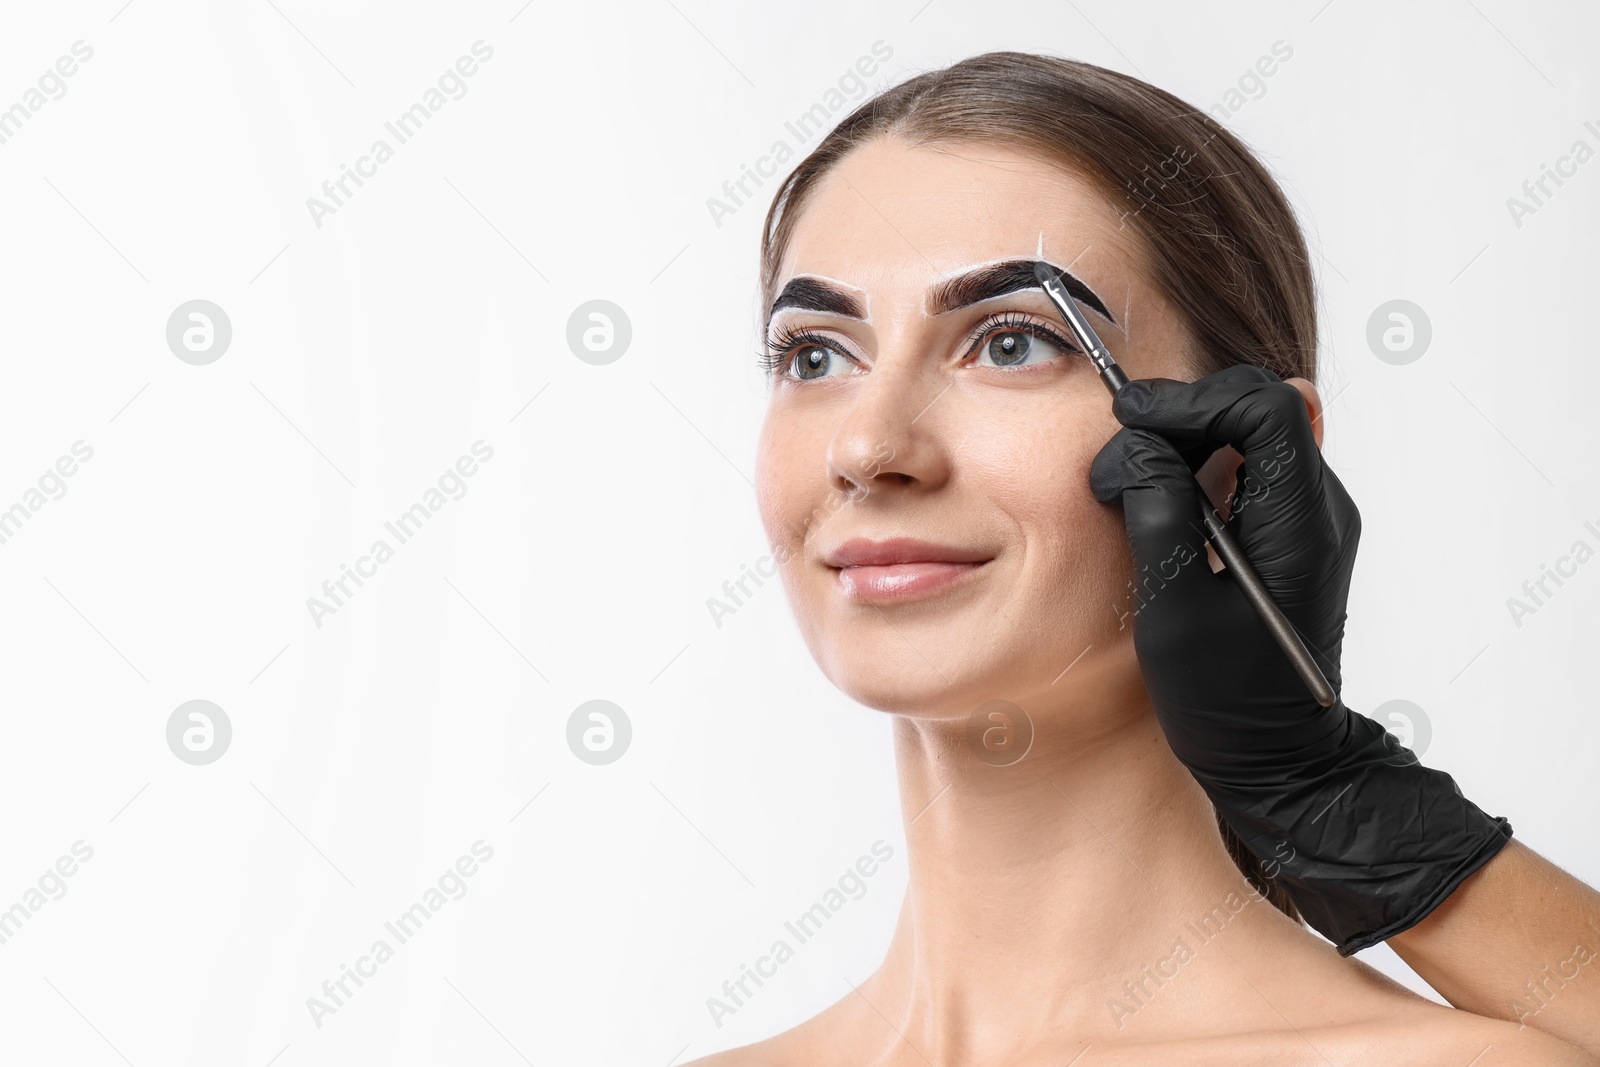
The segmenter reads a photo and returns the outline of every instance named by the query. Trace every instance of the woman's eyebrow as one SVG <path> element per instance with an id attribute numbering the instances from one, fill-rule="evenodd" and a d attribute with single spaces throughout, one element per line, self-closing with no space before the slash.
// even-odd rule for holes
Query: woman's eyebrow
<path id="1" fill-rule="evenodd" d="M 942 281 L 930 290 L 930 315 L 938 315 L 989 299 L 1021 290 L 1040 288 L 1034 272 L 1035 262 L 1043 262 L 1046 267 L 1059 274 L 1066 288 L 1076 301 L 1094 310 L 1115 326 L 1116 321 L 1103 302 L 1088 286 L 1065 269 L 1045 261 L 1018 259 L 989 264 Z"/>
<path id="2" fill-rule="evenodd" d="M 1040 287 L 1033 271 L 1035 259 L 1017 259 L 988 264 L 941 281 L 930 290 L 930 315 L 937 315 L 1010 293 Z M 768 324 L 779 309 L 791 307 L 833 314 L 865 321 L 865 311 L 861 301 L 850 291 L 813 276 L 796 276 L 786 284 L 774 302 L 767 316 Z M 1102 301 L 1088 286 L 1065 269 L 1046 262 L 1046 266 L 1059 273 L 1068 292 L 1079 302 L 1097 312 L 1114 325 L 1118 322 Z"/>
<path id="3" fill-rule="evenodd" d="M 812 276 L 798 276 L 791 279 L 784 287 L 770 309 L 767 318 L 769 324 L 774 314 L 782 308 L 791 307 L 834 314 L 865 321 L 866 313 L 862 303 L 854 294 L 834 284 Z"/>

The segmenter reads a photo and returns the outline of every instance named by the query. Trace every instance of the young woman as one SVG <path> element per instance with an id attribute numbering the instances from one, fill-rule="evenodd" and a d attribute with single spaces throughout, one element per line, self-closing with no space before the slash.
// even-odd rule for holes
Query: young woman
<path id="1" fill-rule="evenodd" d="M 1214 501 L 1229 502 L 1245 549 L 1334 684 L 1360 517 L 1320 455 L 1313 279 L 1295 218 L 1270 176 L 1239 142 L 1194 108 L 1137 80 L 1069 60 L 998 52 L 916 78 L 859 107 L 783 183 L 768 218 L 762 267 L 772 391 L 759 454 L 759 507 L 802 632 L 824 674 L 854 700 L 892 714 L 911 875 L 899 922 L 881 969 L 820 1015 L 772 1039 L 699 1062 L 729 1064 L 1581 1064 L 1598 1062 L 1550 1034 L 1420 999 L 1343 953 L 1435 924 L 1440 901 L 1507 864 L 1509 832 L 1354 711 L 1316 706 L 1197 535 L 1191 466 Z M 1164 380 L 1111 397 L 1030 274 L 1036 260 L 1065 270 L 1088 316 L 1130 378 Z M 1415 949 L 1468 1002 L 1487 988 L 1462 975 L 1477 921 L 1470 911 Z M 1571 921 L 1593 897 L 1549 911 Z M 1302 910 L 1337 949 L 1304 927 Z"/>

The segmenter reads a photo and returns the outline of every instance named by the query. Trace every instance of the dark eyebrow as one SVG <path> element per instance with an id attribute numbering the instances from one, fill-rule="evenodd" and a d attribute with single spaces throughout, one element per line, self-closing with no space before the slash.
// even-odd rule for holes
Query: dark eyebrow
<path id="1" fill-rule="evenodd" d="M 940 282 L 931 292 L 931 315 L 939 315 L 985 300 L 1017 291 L 1040 288 L 1034 272 L 1035 261 L 1018 259 L 988 265 Z M 1059 274 L 1066 289 L 1076 301 L 1094 310 L 1115 326 L 1116 321 L 1099 297 L 1084 283 L 1062 267 L 1045 262 L 1046 267 Z"/>
<path id="2" fill-rule="evenodd" d="M 852 294 L 813 277 L 798 276 L 788 282 L 772 305 L 767 317 L 769 324 L 773 315 L 782 308 L 791 307 L 834 314 L 861 320 L 865 320 L 865 311 L 860 301 Z"/>
<path id="3" fill-rule="evenodd" d="M 1034 272 L 1034 260 L 1018 259 L 987 265 L 946 280 L 934 287 L 931 295 L 932 315 L 938 315 L 1009 293 L 1040 287 Z M 864 320 L 865 312 L 860 301 L 852 294 L 814 277 L 798 276 L 788 282 L 772 305 L 767 317 L 769 323 L 776 312 L 786 306 Z M 1116 321 L 1099 297 L 1084 283 L 1065 269 L 1046 262 L 1045 266 L 1059 273 L 1066 288 L 1076 301 L 1097 312 L 1114 325 Z"/>

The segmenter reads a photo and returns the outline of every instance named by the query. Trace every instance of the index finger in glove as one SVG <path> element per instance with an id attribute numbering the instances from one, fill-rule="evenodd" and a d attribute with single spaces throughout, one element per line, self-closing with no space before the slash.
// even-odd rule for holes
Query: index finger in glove
<path id="1" fill-rule="evenodd" d="M 1278 560 L 1255 560 L 1271 571 L 1301 573 L 1326 563 L 1331 549 L 1352 541 L 1358 528 L 1354 506 L 1322 459 L 1301 392 L 1263 368 L 1239 364 L 1191 382 L 1160 378 L 1129 381 L 1116 395 L 1112 410 L 1124 425 L 1161 433 L 1188 457 L 1202 455 L 1228 444 L 1243 456 L 1230 526 L 1237 526 L 1246 545 L 1271 543 Z"/>
<path id="2" fill-rule="evenodd" d="M 1121 500 L 1137 580 L 1155 580 L 1173 613 L 1190 618 L 1204 618 L 1221 582 L 1211 570 L 1206 557 L 1207 534 L 1201 522 L 1201 492 L 1190 465 L 1169 440 L 1154 432 L 1124 427 L 1098 452 L 1091 466 L 1091 486 L 1098 500 L 1107 503 Z"/>

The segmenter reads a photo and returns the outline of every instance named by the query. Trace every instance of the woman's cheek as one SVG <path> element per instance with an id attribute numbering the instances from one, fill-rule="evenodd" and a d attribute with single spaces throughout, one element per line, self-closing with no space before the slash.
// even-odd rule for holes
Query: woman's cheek
<path id="1" fill-rule="evenodd" d="M 1036 502 L 1029 512 L 1027 536 L 1036 544 L 1039 565 L 1050 572 L 1037 577 L 1056 591 L 1051 611 L 1055 621 L 1075 640 L 1096 641 L 1096 633 L 1117 629 L 1133 568 L 1119 506 L 1101 504 L 1093 495 L 1088 474 L 1096 455 L 1118 428 L 1108 413 L 1106 426 L 1079 426 L 1071 433 L 1062 433 L 1058 426 L 1035 484 Z"/>
<path id="2" fill-rule="evenodd" d="M 820 550 L 819 531 L 811 526 L 826 494 L 824 455 L 806 440 L 803 430 L 777 413 L 770 411 L 758 441 L 755 476 L 758 512 L 795 620 L 808 644 L 814 646 L 818 617 L 825 607 L 819 600 L 820 584 L 807 554 Z"/>
<path id="3" fill-rule="evenodd" d="M 1132 574 L 1132 559 L 1120 504 L 1103 504 L 1094 497 L 1090 484 L 1089 473 L 1095 457 L 1121 426 L 1108 415 L 1106 424 L 1079 438 L 1074 458 L 1074 474 L 1075 490 L 1072 497 L 1080 563 L 1085 583 L 1092 586 L 1096 608 L 1115 618 L 1123 608 Z"/>
<path id="4" fill-rule="evenodd" d="M 769 543 L 780 560 L 799 554 L 803 547 L 805 509 L 798 499 L 804 479 L 800 477 L 800 462 L 795 452 L 798 442 L 792 441 L 781 420 L 769 413 L 758 442 L 755 477 L 758 512 Z"/>

